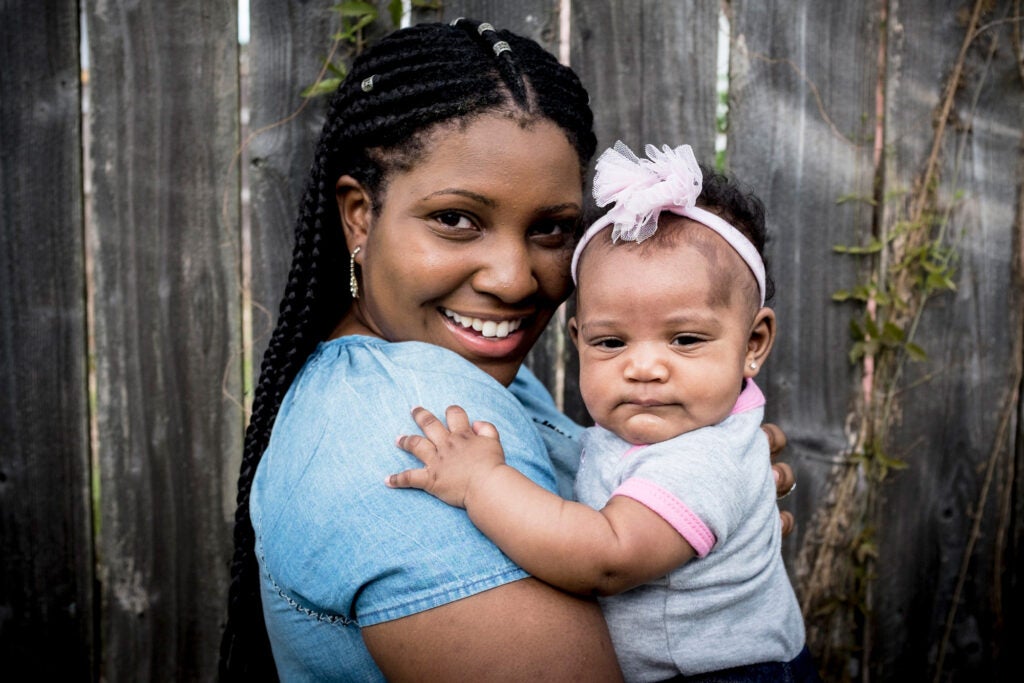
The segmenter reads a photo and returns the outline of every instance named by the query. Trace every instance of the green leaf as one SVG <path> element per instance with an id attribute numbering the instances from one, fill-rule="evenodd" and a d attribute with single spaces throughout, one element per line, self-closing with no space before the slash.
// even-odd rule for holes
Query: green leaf
<path id="1" fill-rule="evenodd" d="M 375 19 L 377 15 L 377 9 L 373 4 L 360 0 L 345 0 L 345 1 L 330 8 L 344 17 L 360 17 L 366 15 L 372 15 Z"/>
<path id="2" fill-rule="evenodd" d="M 898 343 L 903 341 L 905 337 L 904 331 L 896 325 L 887 321 L 883 326 L 881 337 L 882 340 L 888 343 Z"/>
<path id="3" fill-rule="evenodd" d="M 874 206 L 878 203 L 873 198 L 868 196 L 855 194 L 847 194 L 839 197 L 836 201 L 837 206 L 848 202 L 855 201 L 862 202 Z"/>
<path id="4" fill-rule="evenodd" d="M 908 355 L 912 361 L 918 362 L 927 360 L 927 353 L 922 347 L 909 341 L 904 347 Z"/>
<path id="5" fill-rule="evenodd" d="M 838 290 L 832 294 L 832 300 L 838 302 L 843 302 L 848 301 L 851 297 L 851 293 L 846 290 Z"/>
<path id="6" fill-rule="evenodd" d="M 388 6 L 388 10 L 391 20 L 393 26 L 397 27 L 401 25 L 401 20 L 403 12 L 402 4 L 402 0 L 390 0 Z"/>
<path id="7" fill-rule="evenodd" d="M 301 96 L 307 98 L 333 93 L 344 79 L 340 78 L 326 78 L 308 87 L 302 91 Z"/>

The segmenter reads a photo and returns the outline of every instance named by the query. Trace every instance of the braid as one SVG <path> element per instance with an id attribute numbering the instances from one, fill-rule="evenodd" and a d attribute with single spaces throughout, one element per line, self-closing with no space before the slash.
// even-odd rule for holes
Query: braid
<path id="1" fill-rule="evenodd" d="M 423 142 L 430 131 L 447 121 L 466 120 L 494 111 L 521 111 L 524 115 L 549 119 L 561 128 L 577 152 L 582 170 L 588 165 L 596 146 L 587 94 L 576 75 L 533 41 L 505 31 L 478 30 L 479 23 L 461 19 L 455 25 L 422 24 L 388 34 L 354 61 L 350 73 L 332 97 L 299 211 L 291 266 L 275 329 L 263 357 L 239 475 L 227 627 L 221 647 L 220 675 L 223 680 L 257 680 L 275 677 L 262 611 L 254 532 L 249 515 L 249 499 L 255 473 L 267 446 L 280 405 L 293 380 L 318 343 L 327 337 L 352 303 L 348 288 L 348 256 L 335 197 L 336 180 L 347 173 L 360 182 L 369 194 L 378 213 L 389 173 L 409 169 L 424 153 Z M 494 48 L 503 40 L 511 50 Z"/>

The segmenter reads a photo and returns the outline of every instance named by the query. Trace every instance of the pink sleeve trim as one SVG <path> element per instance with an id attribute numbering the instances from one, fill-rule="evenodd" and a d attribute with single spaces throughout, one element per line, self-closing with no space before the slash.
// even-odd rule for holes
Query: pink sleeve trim
<path id="1" fill-rule="evenodd" d="M 745 387 L 739 396 L 730 414 L 735 415 L 765 405 L 766 401 L 764 395 L 754 382 L 753 379 L 747 379 Z"/>
<path id="2" fill-rule="evenodd" d="M 705 525 L 701 519 L 674 495 L 660 486 L 647 480 L 632 478 L 624 482 L 613 492 L 611 496 L 622 496 L 633 499 L 647 507 L 667 521 L 694 549 L 699 558 L 706 556 L 714 546 L 717 540 L 712 531 Z"/>

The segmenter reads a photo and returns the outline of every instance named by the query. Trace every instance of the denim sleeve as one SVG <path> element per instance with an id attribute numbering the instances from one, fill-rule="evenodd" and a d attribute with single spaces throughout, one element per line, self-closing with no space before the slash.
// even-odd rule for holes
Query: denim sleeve
<path id="1" fill-rule="evenodd" d="M 279 412 L 269 446 L 258 469 L 252 493 L 251 510 L 265 583 L 298 611 L 316 618 L 365 626 L 406 616 L 527 576 L 474 527 L 463 510 L 449 506 L 419 490 L 391 490 L 384 485 L 386 475 L 420 465 L 416 459 L 395 446 L 396 436 L 420 432 L 409 412 L 417 404 L 441 416 L 449 404 L 463 405 L 472 420 L 487 420 L 498 427 L 508 463 L 551 491 L 556 485 L 544 444 L 524 406 L 502 385 L 454 353 L 421 343 L 388 344 L 375 340 L 345 338 L 320 345 L 293 384 Z M 274 638 L 273 616 L 268 613 L 268 628 Z"/>

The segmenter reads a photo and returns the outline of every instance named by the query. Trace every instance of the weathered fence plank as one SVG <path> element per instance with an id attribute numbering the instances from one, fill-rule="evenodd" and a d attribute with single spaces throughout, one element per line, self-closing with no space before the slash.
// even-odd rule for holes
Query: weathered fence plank
<path id="1" fill-rule="evenodd" d="M 872 153 L 877 18 L 866 2 L 829 6 L 827 13 L 815 2 L 787 3 L 733 2 L 727 166 L 765 201 L 770 238 L 767 252 L 777 290 L 773 305 L 779 320 L 779 337 L 762 376 L 769 400 L 769 414 L 785 428 L 790 444 L 786 457 L 798 470 L 801 490 L 793 497 L 794 509 L 802 521 L 808 521 L 818 502 L 819 486 L 833 460 L 847 446 L 844 430 L 853 375 L 848 358 L 848 311 L 831 303 L 832 292 L 855 283 L 856 261 L 833 253 L 834 245 L 857 243 L 871 233 Z M 800 540 L 799 532 L 789 541 L 791 550 Z"/>
<path id="2" fill-rule="evenodd" d="M 600 151 L 620 139 L 641 155 L 643 144 L 690 144 L 699 160 L 713 161 L 715 140 L 718 27 L 718 3 L 662 2 L 654 0 L 633 3 L 607 2 L 573 2 L 571 63 L 590 92 Z"/>
<path id="3" fill-rule="evenodd" d="M 46 0 L 34 4 L 1 2 L 0 79 L 0 425 L 0 652 L 7 679 L 52 678 L 84 681 L 90 677 L 93 639 L 92 569 L 82 208 L 78 16 L 75 4 Z"/>
<path id="4" fill-rule="evenodd" d="M 278 306 L 284 290 L 294 242 L 294 228 L 302 192 L 309 175 L 316 140 L 319 135 L 326 103 L 326 97 L 302 99 L 301 92 L 313 83 L 330 53 L 336 18 L 326 4 L 312 8 L 308 2 L 258 0 L 250 4 L 250 42 L 246 49 L 249 69 L 246 98 L 250 113 L 249 128 L 243 155 L 250 188 L 252 337 L 252 382 L 258 381 L 260 363 L 278 314 Z"/>
<path id="5" fill-rule="evenodd" d="M 847 530 L 848 505 L 837 482 L 844 479 L 857 487 L 856 471 L 840 463 L 848 453 L 848 415 L 857 392 L 858 377 L 849 361 L 850 321 L 857 311 L 851 306 L 832 303 L 832 294 L 857 283 L 858 261 L 833 252 L 835 246 L 867 242 L 874 228 L 874 146 L 879 18 L 873 3 L 822 4 L 813 2 L 772 3 L 732 2 L 727 166 L 765 201 L 770 238 L 766 253 L 777 290 L 772 305 L 778 316 L 779 336 L 761 379 L 768 398 L 768 416 L 784 428 L 790 441 L 786 460 L 795 468 L 800 486 L 796 494 L 782 505 L 798 517 L 797 531 L 783 545 L 788 565 L 802 603 L 819 615 L 818 591 L 831 590 L 830 571 L 845 572 L 849 564 L 850 550 L 835 550 L 840 559 L 832 559 L 835 529 Z M 830 640 L 808 618 L 808 638 L 821 666 L 828 662 L 820 642 Z M 838 600 L 855 598 L 844 594 Z"/>
<path id="6" fill-rule="evenodd" d="M 910 218 L 937 136 L 935 176 L 924 183 L 935 188 L 935 200 L 926 202 L 924 216 L 942 227 L 957 255 L 957 292 L 940 294 L 929 303 L 916 334 L 929 356 L 926 362 L 909 364 L 898 405 L 899 417 L 893 436 L 896 453 L 910 465 L 887 486 L 878 526 L 880 555 L 875 600 L 872 668 L 892 680 L 919 676 L 923 670 L 936 680 L 1008 680 L 1024 662 L 1018 613 L 1022 597 L 1016 577 L 1022 568 L 1020 527 L 1010 531 L 1013 511 L 1008 498 L 1022 483 L 1015 465 L 1022 448 L 1020 427 L 1012 428 L 1021 390 L 1021 338 L 1024 333 L 1024 302 L 1019 269 L 1022 230 L 1019 200 L 1024 182 L 1021 169 L 1024 75 L 1014 50 L 1013 3 L 979 3 L 977 20 L 971 19 L 976 3 L 908 1 L 896 4 L 890 21 L 887 146 L 892 150 L 886 169 L 887 191 L 902 198 L 891 204 L 888 225 Z M 948 117 L 940 114 L 950 81 L 956 77 L 959 51 L 972 27 L 984 27 L 965 50 L 961 82 Z"/>
<path id="7" fill-rule="evenodd" d="M 88 212 L 97 292 L 95 307 L 100 525 L 97 546 L 101 600 L 101 675 L 109 680 L 210 679 L 216 671 L 217 649 L 225 607 L 230 531 L 241 439 L 238 177 L 234 156 L 238 143 L 238 61 L 236 3 L 189 2 L 86 4 L 91 66 L 91 176 L 95 193 Z"/>

